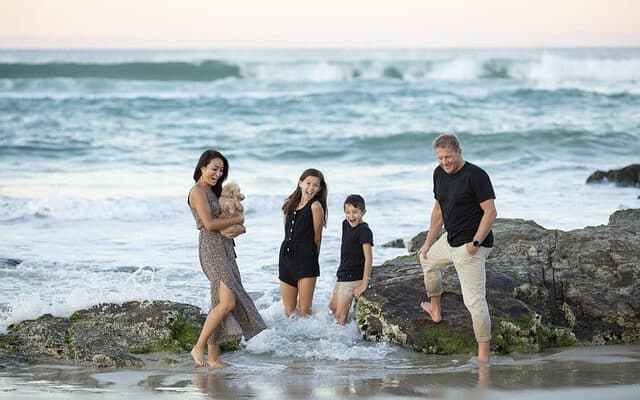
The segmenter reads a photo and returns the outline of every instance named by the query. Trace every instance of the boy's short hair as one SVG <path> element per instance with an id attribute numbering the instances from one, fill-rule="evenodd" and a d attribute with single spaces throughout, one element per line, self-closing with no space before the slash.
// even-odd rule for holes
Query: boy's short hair
<path id="1" fill-rule="evenodd" d="M 350 194 L 352 195 L 348 195 L 344 202 L 343 207 L 348 204 L 352 205 L 352 206 L 361 210 L 364 211 L 366 210 L 365 200 L 364 199 L 361 195 L 355 194 Z"/>

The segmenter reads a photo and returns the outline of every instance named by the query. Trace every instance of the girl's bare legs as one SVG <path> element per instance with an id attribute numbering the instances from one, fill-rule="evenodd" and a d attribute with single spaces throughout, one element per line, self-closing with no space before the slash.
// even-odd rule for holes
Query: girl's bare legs
<path id="1" fill-rule="evenodd" d="M 229 312 L 235 308 L 235 295 L 221 280 L 219 292 L 219 304 L 208 314 L 196 344 L 190 352 L 197 366 L 205 366 L 209 365 L 213 366 L 219 363 L 217 345 L 209 346 L 209 348 L 214 347 L 216 351 L 209 353 L 207 361 L 204 360 L 204 353 L 207 346 L 207 340 L 211 335 L 220 325 Z"/>
<path id="2" fill-rule="evenodd" d="M 310 277 L 308 278 L 303 278 L 298 281 L 299 303 L 299 315 L 304 316 L 311 315 L 312 311 L 312 306 L 313 294 L 315 289 L 316 283 L 316 277 Z"/>
<path id="3" fill-rule="evenodd" d="M 281 295 L 285 309 L 285 313 L 287 317 L 291 315 L 295 310 L 297 305 L 298 288 L 285 283 L 281 281 L 280 284 Z"/>

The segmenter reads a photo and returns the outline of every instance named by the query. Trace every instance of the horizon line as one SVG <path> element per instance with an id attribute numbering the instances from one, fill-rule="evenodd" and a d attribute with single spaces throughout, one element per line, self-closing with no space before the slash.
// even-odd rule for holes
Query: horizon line
<path id="1" fill-rule="evenodd" d="M 116 46 L 112 47 L 104 46 L 99 47 L 83 46 L 67 46 L 53 47 L 41 46 L 27 47 L 9 46 L 5 47 L 0 45 L 0 51 L 148 51 L 152 50 L 181 51 L 210 51 L 233 50 L 264 51 L 295 50 L 295 51 L 342 50 L 354 50 L 358 51 L 367 50 L 462 50 L 484 49 L 509 50 L 529 49 L 533 50 L 537 49 L 541 50 L 546 49 L 640 49 L 640 43 L 638 44 L 596 45 L 519 45 L 521 46 L 481 45 L 474 46 L 468 45 L 440 46 L 385 46 L 379 47 L 357 46 L 348 47 L 318 46 L 295 47 L 297 46 L 267 47 L 240 46 L 236 47 L 191 47 L 187 46 L 181 47 L 176 46 L 166 47 L 124 47 Z"/>

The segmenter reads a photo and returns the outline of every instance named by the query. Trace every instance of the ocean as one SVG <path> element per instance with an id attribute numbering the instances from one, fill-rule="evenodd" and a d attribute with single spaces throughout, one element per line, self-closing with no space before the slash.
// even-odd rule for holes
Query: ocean
<path id="1" fill-rule="evenodd" d="M 415 365 L 414 357 L 389 344 L 363 342 L 353 322 L 343 328 L 332 324 L 327 307 L 338 265 L 343 201 L 348 194 L 359 193 L 368 201 L 366 219 L 374 233 L 374 266 L 406 253 L 406 249 L 383 248 L 384 243 L 401 237 L 406 241 L 427 227 L 433 200 L 431 176 L 437 162 L 430 144 L 440 132 L 455 132 L 461 140 L 464 158 L 489 172 L 496 192 L 498 217 L 531 219 L 547 228 L 568 230 L 606 223 L 614 210 L 640 207 L 640 190 L 607 184 L 585 185 L 585 180 L 593 171 L 620 168 L 640 161 L 640 48 L 581 49 L 257 50 L 0 51 L 0 333 L 15 322 L 49 313 L 60 317 L 99 303 L 162 299 L 189 303 L 208 310 L 209 286 L 198 262 L 196 227 L 186 202 L 195 164 L 203 150 L 213 148 L 222 152 L 230 161 L 229 181 L 237 181 L 245 194 L 247 233 L 235 241 L 243 281 L 269 327 L 249 343 L 240 357 L 245 364 L 293 361 L 331 365 L 353 362 L 362 374 L 367 365 L 385 363 Z M 284 319 L 277 277 L 278 248 L 284 236 L 280 208 L 303 170 L 312 167 L 322 170 L 329 186 L 329 217 L 320 255 L 321 274 L 314 299 L 314 316 L 309 320 Z"/>

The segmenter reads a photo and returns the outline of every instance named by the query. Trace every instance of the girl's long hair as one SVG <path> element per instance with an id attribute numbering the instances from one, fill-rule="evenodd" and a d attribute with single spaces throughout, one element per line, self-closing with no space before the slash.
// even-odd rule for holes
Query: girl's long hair
<path id="1" fill-rule="evenodd" d="M 216 183 L 212 188 L 213 193 L 218 197 L 221 195 L 223 182 L 227 179 L 229 171 L 229 164 L 227 159 L 219 152 L 215 150 L 210 149 L 203 152 L 196 166 L 193 175 L 194 182 L 198 182 L 202 174 L 201 168 L 206 167 L 212 160 L 217 158 L 222 160 L 224 168 L 222 176 Z"/>
<path id="2" fill-rule="evenodd" d="M 323 225 L 326 225 L 328 213 L 327 206 L 327 200 L 328 188 L 323 175 L 319 170 L 311 168 L 304 171 L 298 180 L 295 191 L 288 196 L 285 200 L 282 207 L 284 214 L 287 214 L 294 211 L 297 207 L 302 197 L 302 192 L 299 183 L 310 176 L 319 178 L 320 182 L 320 190 L 311 201 L 319 201 L 323 208 L 324 212 L 324 218 Z"/>

